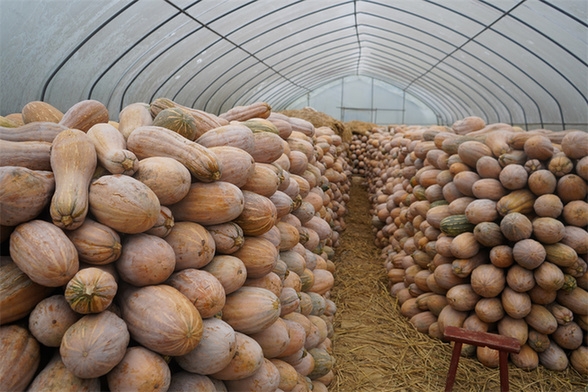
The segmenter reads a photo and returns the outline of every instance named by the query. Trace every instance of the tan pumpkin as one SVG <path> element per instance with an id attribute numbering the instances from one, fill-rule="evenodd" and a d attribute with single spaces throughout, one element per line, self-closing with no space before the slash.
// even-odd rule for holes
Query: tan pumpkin
<path id="1" fill-rule="evenodd" d="M 92 391 L 97 392 L 101 390 L 100 378 L 81 378 L 74 375 L 64 364 L 58 352 L 56 352 L 44 368 L 38 373 L 29 386 L 27 391 L 44 392 L 59 392 L 69 390 Z"/>
<path id="2" fill-rule="evenodd" d="M 479 199 L 475 200 L 468 204 L 464 211 L 468 221 L 473 224 L 478 224 L 482 222 L 492 222 L 498 218 L 498 213 L 496 209 L 496 202 L 492 200 L 488 199 Z"/>
<path id="3" fill-rule="evenodd" d="M 461 278 L 454 274 L 452 266 L 449 262 L 449 264 L 442 264 L 435 268 L 433 275 L 434 279 L 434 283 L 442 289 L 447 290 L 454 286 L 459 284 L 463 284 L 467 282 L 467 278 Z M 428 282 L 428 283 L 430 287 L 430 282 Z"/>
<path id="4" fill-rule="evenodd" d="M 278 135 L 273 133 L 260 131 L 262 132 L 253 132 L 254 146 L 255 144 L 254 150 L 251 154 L 255 161 L 259 163 L 271 163 L 277 160 L 284 152 L 284 148 L 283 139 Z"/>
<path id="5" fill-rule="evenodd" d="M 566 226 L 565 229 L 566 234 L 562 240 L 561 243 L 566 245 L 570 247 L 575 250 L 579 254 L 588 253 L 588 232 L 579 227 L 571 226 Z"/>
<path id="6" fill-rule="evenodd" d="M 510 267 L 507 273 L 506 279 L 508 286 L 515 291 L 520 292 L 525 292 L 530 290 L 534 287 L 535 283 L 533 272 L 531 270 L 524 268 L 517 264 Z"/>
<path id="7" fill-rule="evenodd" d="M 552 340 L 549 345 L 544 351 L 539 353 L 539 359 L 540 363 L 546 368 L 550 370 L 557 371 L 562 371 L 566 369 L 569 365 L 569 361 L 564 350 L 560 347 Z"/>
<path id="8" fill-rule="evenodd" d="M 504 243 L 505 239 L 503 235 L 499 225 L 493 222 L 481 222 L 474 227 L 473 233 L 476 240 L 483 246 L 492 248 L 500 245 Z"/>
<path id="9" fill-rule="evenodd" d="M 263 351 L 259 344 L 252 338 L 240 332 L 235 332 L 236 341 L 235 346 L 236 353 L 226 367 L 219 371 L 212 374 L 211 376 L 220 380 L 239 380 L 250 376 L 260 369 L 264 362 Z"/>
<path id="10" fill-rule="evenodd" d="M 517 339 L 521 345 L 526 343 L 528 339 L 528 326 L 524 319 L 514 318 L 507 315 L 498 322 L 497 325 L 498 333 L 502 335 Z"/>
<path id="11" fill-rule="evenodd" d="M 110 263 L 118 259 L 121 253 L 122 247 L 120 237 L 117 232 L 105 225 L 88 218 L 86 218 L 81 226 L 74 230 L 64 232 L 73 244 L 78 252 L 79 260 L 87 263 L 101 265 Z"/>
<path id="12" fill-rule="evenodd" d="M 569 357 L 569 362 L 576 371 L 583 375 L 588 374 L 588 347 L 584 346 L 581 346 L 575 350 L 573 350 Z"/>
<path id="13" fill-rule="evenodd" d="M 176 256 L 173 247 L 164 239 L 148 234 L 140 233 L 126 236 L 123 242 L 122 251 L 121 255 L 115 264 L 117 270 L 122 280 L 137 287 L 162 283 L 172 274 L 176 265 Z"/>
<path id="14" fill-rule="evenodd" d="M 277 209 L 270 199 L 266 197 L 250 191 L 245 190 L 242 192 L 244 199 L 244 206 L 240 214 L 233 221 L 241 227 L 245 235 L 250 236 L 258 236 L 267 232 L 275 225 L 277 218 Z"/>
<path id="15" fill-rule="evenodd" d="M 99 313 L 107 309 L 112 302 L 117 291 L 118 287 L 114 276 L 100 269 L 91 267 L 82 269 L 76 273 L 66 286 L 64 295 L 71 308 L 78 313 L 84 314 Z"/>
<path id="16" fill-rule="evenodd" d="M 211 130 L 228 123 L 228 122 L 210 113 L 204 111 L 181 105 L 167 98 L 156 98 L 150 105 L 150 109 L 151 113 L 154 118 L 163 110 L 171 108 L 177 108 L 189 113 L 193 117 L 196 124 L 196 132 L 198 136 Z"/>
<path id="17" fill-rule="evenodd" d="M 292 365 L 282 360 L 273 358 L 275 359 L 270 359 L 270 360 L 278 370 L 280 377 L 278 388 L 284 391 L 292 391 L 296 387 L 298 374 Z"/>
<path id="18" fill-rule="evenodd" d="M 1 256 L 0 261 L 0 325 L 6 324 L 20 319 L 28 315 L 36 306 L 41 301 L 51 293 L 51 289 L 33 282 L 8 256 Z"/>
<path id="19" fill-rule="evenodd" d="M 459 311 L 466 311 L 473 310 L 480 297 L 472 288 L 470 284 L 460 284 L 462 285 L 457 285 L 449 289 L 446 295 L 448 302 L 450 306 Z"/>
<path id="20" fill-rule="evenodd" d="M 214 318 L 203 319 L 203 333 L 201 341 L 196 348 L 183 355 L 175 357 L 176 361 L 181 368 L 189 372 L 207 375 L 215 373 L 225 368 L 231 361 L 234 357 L 236 352 L 236 334 L 232 327 L 220 319 Z"/>
<path id="21" fill-rule="evenodd" d="M 39 141 L 52 142 L 59 133 L 69 128 L 62 125 L 49 122 L 32 122 L 34 123 L 24 124 L 17 127 L 8 127 L 0 126 L 0 140 L 15 141 L 13 142 L 22 141 Z"/>
<path id="22" fill-rule="evenodd" d="M 458 150 L 458 154 L 462 161 L 462 162 L 466 164 L 472 168 L 476 168 L 477 161 L 481 158 L 485 156 L 492 156 L 492 150 L 488 146 L 483 143 L 476 141 L 467 141 L 459 145 Z"/>
<path id="23" fill-rule="evenodd" d="M 521 213 L 515 212 L 510 212 L 500 220 L 500 227 L 503 234 L 507 239 L 514 242 L 519 241 L 530 238 L 533 230 L 533 226 L 530 220 L 526 216 Z"/>
<path id="24" fill-rule="evenodd" d="M 540 217 L 533 220 L 533 234 L 537 240 L 545 244 L 553 244 L 559 242 L 565 235 L 565 228 L 562 222 L 556 219 L 548 217 Z"/>
<path id="25" fill-rule="evenodd" d="M 243 186 L 252 178 L 257 167 L 253 158 L 248 152 L 240 148 L 229 146 L 214 146 L 209 148 L 217 157 L 222 168 L 222 173 L 219 181 L 229 182 L 244 190 Z"/>
<path id="26" fill-rule="evenodd" d="M 266 329 L 258 333 L 249 335 L 261 346 L 265 358 L 271 359 L 276 357 L 283 353 L 290 342 L 290 337 L 286 323 L 282 318 L 278 318 L 273 324 Z"/>
<path id="27" fill-rule="evenodd" d="M 519 368 L 527 371 L 532 370 L 537 368 L 539 361 L 537 352 L 527 344 L 525 344 L 520 347 L 519 353 L 511 353 L 510 358 L 513 364 Z"/>
<path id="28" fill-rule="evenodd" d="M 558 196 L 551 194 L 543 194 L 536 199 L 533 207 L 536 214 L 541 217 L 545 217 L 558 218 L 561 214 L 564 209 L 564 206 L 561 200 Z"/>
<path id="29" fill-rule="evenodd" d="M 588 136 L 586 132 L 578 131 L 573 131 L 566 134 L 563 138 L 561 144 L 562 149 L 565 154 L 569 157 L 573 159 L 578 159 L 583 158 L 588 150 Z"/>
<path id="30" fill-rule="evenodd" d="M 94 145 L 96 149 L 96 153 L 98 161 L 102 166 L 112 174 L 118 174 L 133 175 L 136 171 L 138 167 L 138 160 L 134 153 L 126 149 L 126 142 L 123 135 L 112 125 L 105 123 L 103 124 L 97 124 L 93 126 L 87 131 L 87 135 Z"/>
<path id="31" fill-rule="evenodd" d="M 220 114 L 219 117 L 228 121 L 245 121 L 252 118 L 262 118 L 264 119 L 269 117 L 271 112 L 271 107 L 268 103 L 262 102 L 257 102 L 247 105 L 239 106 L 235 106 L 225 112 Z"/>
<path id="32" fill-rule="evenodd" d="M 222 319 L 230 325 L 237 331 L 250 334 L 261 332 L 273 324 L 278 318 L 280 314 L 280 305 L 279 298 L 274 294 L 268 290 L 262 288 L 252 287 L 241 287 L 240 289 L 228 295 L 227 296 L 225 305 L 222 311 Z"/>
<path id="33" fill-rule="evenodd" d="M 452 124 L 451 128 L 455 133 L 460 135 L 464 135 L 471 132 L 476 131 L 483 129 L 486 125 L 485 121 L 481 118 L 476 116 L 470 116 L 463 119 L 458 120 Z"/>
<path id="34" fill-rule="evenodd" d="M 310 292 L 317 293 L 323 295 L 333 288 L 334 283 L 334 279 L 333 275 L 330 271 L 322 269 L 315 269 L 313 272 L 314 278 L 314 282 L 309 289 Z"/>
<path id="35" fill-rule="evenodd" d="M 512 250 L 512 254 L 515 261 L 521 266 L 529 270 L 532 270 L 538 267 L 544 262 L 546 255 L 545 249 L 540 242 L 530 239 L 524 239 L 516 242 Z"/>
<path id="36" fill-rule="evenodd" d="M 252 130 L 246 126 L 237 123 L 221 126 L 208 131 L 199 137 L 196 142 L 206 147 L 223 146 L 229 146 L 242 149 L 250 154 L 253 154 L 255 149 L 255 144 Z"/>
<path id="37" fill-rule="evenodd" d="M 113 392 L 117 391 L 138 390 L 142 388 L 148 388 L 152 391 L 167 391 L 170 385 L 171 379 L 171 372 L 167 363 L 161 356 L 141 346 L 137 346 L 128 348 L 122 360 L 107 374 L 106 379 L 108 384 L 109 390 Z"/>
<path id="38" fill-rule="evenodd" d="M 511 317 L 515 319 L 521 319 L 528 315 L 531 310 L 531 301 L 529 295 L 526 293 L 520 293 L 510 289 L 507 285 L 504 289 L 501 294 L 501 299 L 503 307 L 506 313 Z"/>
<path id="39" fill-rule="evenodd" d="M 525 316 L 525 320 L 529 326 L 538 332 L 546 335 L 551 334 L 557 330 L 558 326 L 557 321 L 550 311 L 545 307 L 541 305 L 537 304 L 531 304 L 531 310 L 527 316 Z"/>
<path id="40" fill-rule="evenodd" d="M 67 110 L 59 122 L 60 125 L 63 125 L 71 129 L 79 130 L 86 133 L 93 125 L 100 123 L 108 123 L 109 119 L 109 114 L 107 108 L 101 102 L 94 100 L 84 100 L 75 104 Z"/>
<path id="41" fill-rule="evenodd" d="M 90 211 L 99 222 L 104 224 L 119 232 L 130 234 L 141 233 L 153 227 L 159 217 L 161 208 L 158 198 L 152 190 L 144 184 L 132 177 L 124 175 L 107 175 L 99 178 L 91 184 L 89 193 Z"/>
<path id="42" fill-rule="evenodd" d="M 498 321 L 504 317 L 504 310 L 501 302 L 499 298 L 494 297 L 492 298 L 483 298 L 479 299 L 474 308 L 476 314 L 481 321 L 488 323 L 493 323 Z"/>
<path id="43" fill-rule="evenodd" d="M 473 290 L 479 295 L 486 298 L 490 298 L 498 296 L 503 290 L 505 288 L 506 282 L 504 270 L 495 266 L 492 264 L 483 264 L 474 269 L 471 274 L 471 285 Z"/>
<path id="44" fill-rule="evenodd" d="M 37 170 L 46 171 L 51 170 L 50 155 L 51 143 L 42 141 L 34 141 L 16 142 L 1 140 L 0 138 L 0 166 L 12 166 L 25 167 L 32 170 Z"/>
<path id="45" fill-rule="evenodd" d="M 83 222 L 88 211 L 88 188 L 97 163 L 96 151 L 93 143 L 85 133 L 76 129 L 70 129 L 60 133 L 53 142 L 51 150 L 51 165 L 55 180 L 55 192 L 52 198 L 50 211 L 53 222 L 59 227 L 71 230 L 78 228 Z"/>
<path id="46" fill-rule="evenodd" d="M 475 256 L 479 251 L 480 247 L 478 242 L 477 242 L 473 233 L 466 232 L 459 235 L 454 238 L 451 243 L 450 248 L 451 252 L 454 257 L 462 259 L 466 259 Z"/>
<path id="47" fill-rule="evenodd" d="M 189 192 L 191 183 L 191 176 L 189 171 L 185 166 L 175 159 L 167 157 L 150 157 L 141 160 L 138 164 L 137 170 L 134 175 L 135 178 L 149 187 L 156 195 L 159 200 L 161 205 L 170 205 L 178 202 L 184 198 Z"/>
<path id="48" fill-rule="evenodd" d="M 260 237 L 245 237 L 245 241 L 242 247 L 232 255 L 239 258 L 244 264 L 246 268 L 248 278 L 260 278 L 273 270 L 277 262 L 278 256 L 278 252 L 275 246 L 269 241 Z"/>
<path id="49" fill-rule="evenodd" d="M 285 193 L 281 191 L 277 190 L 274 194 L 269 197 L 272 202 L 276 208 L 277 216 L 277 220 L 281 219 L 284 216 L 294 211 L 296 204 L 292 199 L 292 198 Z M 295 210 L 297 211 L 301 211 L 297 214 L 303 214 L 305 210 L 300 209 L 302 208 L 301 206 Z M 310 220 L 311 216 L 303 215 Z"/>
<path id="50" fill-rule="evenodd" d="M 171 231 L 175 224 L 175 221 L 170 209 L 162 205 L 160 211 L 158 218 L 153 227 L 145 232 L 147 234 L 154 235 L 161 238 L 165 238 Z"/>
<path id="51" fill-rule="evenodd" d="M 231 183 L 217 181 L 212 183 L 205 183 L 197 182 L 192 184 L 186 197 L 176 204 L 169 206 L 174 216 L 177 221 L 190 221 L 204 225 L 214 225 L 228 222 L 238 217 L 243 211 L 245 204 L 244 194 L 240 189 Z"/>
<path id="52" fill-rule="evenodd" d="M 61 229 L 50 223 L 39 220 L 34 220 L 18 225 L 10 236 L 10 255 L 15 264 L 34 282 L 44 286 L 53 287 L 58 287 L 67 283 L 74 275 L 78 271 L 79 263 L 77 252 L 74 246 Z"/>
<path id="53" fill-rule="evenodd" d="M 210 233 L 201 225 L 193 222 L 176 222 L 169 235 L 164 239 L 173 251 L 175 255 L 175 266 L 174 270 L 177 271 L 188 268 L 201 268 L 208 264 L 214 256 L 215 252 L 215 244 L 214 239 Z"/>
<path id="54" fill-rule="evenodd" d="M 283 287 L 282 280 L 277 274 L 272 271 L 260 278 L 250 278 L 245 281 L 244 286 L 253 287 L 257 287 L 266 289 L 270 291 L 279 297 Z"/>
<path id="55" fill-rule="evenodd" d="M 177 356 L 186 354 L 195 348 L 202 338 L 202 319 L 196 308 L 186 297 L 173 287 L 166 285 L 153 285 L 140 288 L 124 287 L 119 296 L 119 304 L 123 318 L 127 325 L 132 338 L 143 346 L 163 355 Z"/>
<path id="56" fill-rule="evenodd" d="M 21 111 L 22 115 L 23 122 L 26 124 L 33 122 L 48 122 L 59 123 L 63 116 L 63 113 L 49 103 L 41 101 L 32 101 L 24 105 Z"/>
<path id="57" fill-rule="evenodd" d="M 583 200 L 575 200 L 567 203 L 563 209 L 563 218 L 566 224 L 577 226 L 580 227 L 584 227 L 588 226 L 588 203 Z"/>
<path id="58" fill-rule="evenodd" d="M 528 174 L 523 165 L 512 164 L 514 165 L 509 165 L 503 168 L 499 176 L 499 179 L 504 188 L 511 190 L 521 189 L 527 185 Z"/>
<path id="59" fill-rule="evenodd" d="M 63 336 L 59 350 L 65 366 L 76 376 L 82 378 L 95 378 L 106 374 L 120 362 L 125 354 L 130 338 L 125 322 L 109 310 L 97 314 L 84 316 L 70 327 Z"/>
<path id="60" fill-rule="evenodd" d="M 242 287 L 247 277 L 247 270 L 242 260 L 231 255 L 216 255 L 203 269 L 216 277 L 222 285 L 227 295 L 237 290 Z"/>
<path id="61" fill-rule="evenodd" d="M 25 390 L 27 386 L 34 376 L 39 365 L 41 356 L 40 347 L 38 343 L 26 328 L 16 325 L 5 325 L 0 327 L 0 348 L 3 354 L 3 359 L 0 363 L 0 384 L 3 390 L 10 391 L 20 391 Z"/>
<path id="62" fill-rule="evenodd" d="M 192 268 L 188 268 L 172 274 L 165 283 L 175 288 L 187 297 L 197 308 L 202 318 L 208 318 L 213 316 L 220 312 L 225 304 L 225 292 L 223 287 L 219 280 L 209 272 Z"/>
<path id="63" fill-rule="evenodd" d="M 468 312 L 456 311 L 453 307 L 449 306 L 445 306 L 438 316 L 439 327 L 443 332 L 447 326 L 454 326 L 460 328 L 462 327 L 465 320 L 468 316 Z"/>
<path id="64" fill-rule="evenodd" d="M 504 196 L 508 193 L 504 186 L 498 180 L 491 178 L 487 178 L 485 179 L 480 179 L 474 182 L 471 186 L 471 192 L 476 198 L 481 199 L 488 199 L 496 201 L 500 200 Z"/>
<path id="65" fill-rule="evenodd" d="M 146 103 L 139 102 L 135 103 L 132 103 L 124 107 L 119 114 L 119 125 L 118 129 L 126 141 L 134 129 L 144 126 L 150 126 L 153 122 L 153 118 L 150 112 L 150 106 Z"/>
<path id="66" fill-rule="evenodd" d="M 572 174 L 567 174 L 559 179 L 557 183 L 556 193 L 560 198 L 564 204 L 576 200 L 585 200 L 588 193 L 588 185 L 586 181 L 578 175 Z"/>
<path id="67" fill-rule="evenodd" d="M 67 329 L 81 318 L 81 315 L 73 311 L 69 304 L 63 295 L 59 294 L 44 299 L 38 303 L 31 313 L 29 318 L 28 325 L 30 331 L 35 338 L 42 344 L 49 347 L 59 347 L 62 339 Z"/>
<path id="68" fill-rule="evenodd" d="M 216 252 L 224 254 L 231 254 L 237 251 L 244 244 L 244 233 L 240 226 L 233 222 L 228 222 L 222 224 L 207 226 L 206 228 L 213 238 L 215 244 Z"/>
<path id="69" fill-rule="evenodd" d="M 260 163 L 255 163 L 252 174 L 251 174 L 245 184 L 240 187 L 243 191 L 250 191 L 269 198 L 277 191 L 280 183 L 279 178 L 272 166 L 268 164 Z"/>
<path id="70" fill-rule="evenodd" d="M 0 224 L 6 226 L 15 226 L 19 224 L 36 218 L 49 203 L 53 194 L 55 187 L 54 174 L 47 171 L 35 171 L 22 167 L 8 166 L 0 167 L 0 210 L 3 212 L 0 215 Z"/>
<path id="71" fill-rule="evenodd" d="M 187 167 L 193 176 L 199 180 L 205 182 L 211 182 L 220 179 L 222 169 L 215 154 L 206 147 L 198 143 L 189 140 L 175 132 L 162 127 L 152 126 L 144 126 L 135 129 L 128 138 L 127 143 L 127 147 L 130 151 L 134 152 L 139 159 L 157 156 L 169 157 L 177 160 Z"/>
<path id="72" fill-rule="evenodd" d="M 561 290 L 557 292 L 557 299 L 558 303 L 568 308 L 573 311 L 577 315 L 582 315 L 584 316 L 588 314 L 588 310 L 587 310 L 585 305 L 588 300 L 588 292 L 580 287 L 577 287 L 569 291 Z"/>
<path id="73" fill-rule="evenodd" d="M 554 150 L 551 140 L 545 136 L 541 135 L 535 135 L 526 140 L 523 147 L 526 154 L 529 159 L 533 159 L 546 160 L 550 158 L 553 154 Z"/>

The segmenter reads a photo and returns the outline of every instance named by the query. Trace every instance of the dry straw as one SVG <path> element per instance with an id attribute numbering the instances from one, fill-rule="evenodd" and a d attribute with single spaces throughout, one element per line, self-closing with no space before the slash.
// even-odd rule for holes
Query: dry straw
<path id="1" fill-rule="evenodd" d="M 336 252 L 335 261 L 337 267 L 335 286 L 330 297 L 337 305 L 333 346 L 336 359 L 334 380 L 329 387 L 330 392 L 388 392 L 413 391 L 418 392 L 443 391 L 451 354 L 451 345 L 416 331 L 400 313 L 398 303 L 388 292 L 385 272 L 380 257 L 380 251 L 373 243 L 368 197 L 360 177 L 353 177 L 348 214 L 346 220 L 348 227 L 342 236 L 341 243 Z M 570 368 L 563 372 L 553 372 L 541 367 L 532 371 L 524 371 L 509 363 L 510 390 L 550 392 L 557 391 L 585 391 L 587 380 Z M 453 391 L 500 391 L 498 368 L 487 368 L 475 359 L 461 357 Z"/>

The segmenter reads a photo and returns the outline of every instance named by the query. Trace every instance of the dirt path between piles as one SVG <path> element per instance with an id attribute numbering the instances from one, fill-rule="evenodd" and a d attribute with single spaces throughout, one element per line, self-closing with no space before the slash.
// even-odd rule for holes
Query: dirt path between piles
<path id="1" fill-rule="evenodd" d="M 403 391 L 428 392 L 444 390 L 447 371 L 451 354 L 451 347 L 447 344 L 416 331 L 399 312 L 398 304 L 387 290 L 387 278 L 380 257 L 380 250 L 374 245 L 368 197 L 362 178 L 353 176 L 348 213 L 346 217 L 347 229 L 342 235 L 334 260 L 336 265 L 335 286 L 330 296 L 337 306 L 334 327 L 333 349 L 335 358 L 335 378 L 329 387 L 330 392 L 398 392 Z M 530 372 L 523 371 L 509 365 L 510 387 L 512 391 L 583 391 L 586 380 L 573 370 L 557 373 L 551 372 L 542 367 Z M 500 391 L 498 369 L 485 368 L 475 359 L 461 358 L 453 391 Z"/>

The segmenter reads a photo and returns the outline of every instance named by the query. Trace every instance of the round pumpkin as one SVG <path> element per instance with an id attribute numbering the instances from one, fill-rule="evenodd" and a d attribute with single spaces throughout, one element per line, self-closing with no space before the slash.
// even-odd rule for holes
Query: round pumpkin
<path id="1" fill-rule="evenodd" d="M 167 363 L 161 356 L 141 346 L 128 347 L 122 360 L 106 375 L 109 390 L 113 392 L 121 391 L 148 389 L 151 391 L 167 391 L 170 385 L 171 379 L 171 372 Z"/>
<path id="2" fill-rule="evenodd" d="M 117 292 L 118 286 L 113 275 L 97 268 L 90 267 L 82 269 L 76 273 L 66 286 L 64 295 L 71 308 L 76 312 L 82 314 L 99 313 L 107 309 L 112 302 Z"/>
<path id="3" fill-rule="evenodd" d="M 231 293 L 242 287 L 247 277 L 247 270 L 242 260 L 236 257 L 229 255 L 216 255 L 203 269 L 216 277 L 222 285 L 226 295 Z"/>
<path id="4" fill-rule="evenodd" d="M 124 357 L 130 338 L 126 323 L 112 312 L 108 311 L 82 317 L 67 330 L 62 339 L 59 352 L 66 367 L 76 376 L 82 378 L 95 378 L 106 374 L 116 366 Z"/>
<path id="5" fill-rule="evenodd" d="M 170 247 L 175 255 L 175 261 L 174 270 L 177 271 L 189 268 L 201 268 L 207 265 L 211 261 L 214 256 L 216 248 L 214 239 L 210 232 L 205 229 L 202 225 L 194 222 L 177 222 L 172 229 L 169 235 L 165 237 L 165 241 Z"/>

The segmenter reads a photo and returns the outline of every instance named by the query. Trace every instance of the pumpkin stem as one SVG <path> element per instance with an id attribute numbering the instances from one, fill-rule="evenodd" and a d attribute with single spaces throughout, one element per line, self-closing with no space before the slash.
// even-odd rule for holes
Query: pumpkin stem
<path id="1" fill-rule="evenodd" d="M 64 227 L 66 227 L 71 226 L 69 225 L 73 224 L 73 219 L 71 215 L 66 215 L 68 216 L 62 216 L 61 221 L 62 225 L 63 223 Z"/>

